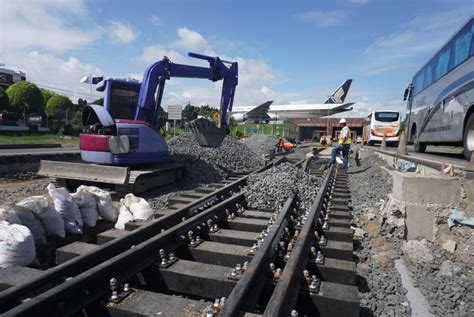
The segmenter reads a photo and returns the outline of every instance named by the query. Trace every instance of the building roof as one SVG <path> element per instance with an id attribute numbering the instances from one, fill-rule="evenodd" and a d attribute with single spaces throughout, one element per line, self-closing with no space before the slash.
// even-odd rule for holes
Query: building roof
<path id="1" fill-rule="evenodd" d="M 332 125 L 339 124 L 339 120 L 342 118 L 314 118 L 310 119 L 293 119 L 289 120 L 289 124 L 295 125 L 299 127 L 326 127 L 328 123 Z M 363 127 L 366 123 L 366 118 L 346 118 L 348 126 L 357 127 Z"/>

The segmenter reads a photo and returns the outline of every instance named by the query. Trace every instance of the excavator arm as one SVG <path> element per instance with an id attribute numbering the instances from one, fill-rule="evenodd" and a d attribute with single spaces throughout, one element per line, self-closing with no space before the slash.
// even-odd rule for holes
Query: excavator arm
<path id="1" fill-rule="evenodd" d="M 209 62 L 209 67 L 193 66 L 173 63 L 166 57 L 162 60 L 155 63 L 148 67 L 144 74 L 139 94 L 135 116 L 135 120 L 143 120 L 151 123 L 155 125 L 157 120 L 166 81 L 172 77 L 185 78 L 194 78 L 207 79 L 213 82 L 223 80 L 223 85 L 220 104 L 219 121 L 217 126 L 211 121 L 204 119 L 198 119 L 189 123 L 189 126 L 196 137 L 201 146 L 214 147 L 219 147 L 228 131 L 226 114 L 233 109 L 232 108 L 236 87 L 238 83 L 238 63 L 221 60 L 219 57 L 214 57 L 193 53 L 187 54 L 191 57 L 205 60 Z"/>

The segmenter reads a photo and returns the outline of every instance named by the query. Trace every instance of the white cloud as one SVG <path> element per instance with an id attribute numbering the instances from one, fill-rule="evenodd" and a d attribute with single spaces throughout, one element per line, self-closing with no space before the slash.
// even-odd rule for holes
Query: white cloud
<path id="1" fill-rule="evenodd" d="M 135 39 L 136 35 L 134 31 L 130 25 L 119 21 L 111 21 L 110 24 L 109 28 L 110 32 L 110 37 L 115 41 L 124 44 L 128 44 L 132 43 Z"/>
<path id="2" fill-rule="evenodd" d="M 340 25 L 344 23 L 346 19 L 350 16 L 350 12 L 341 10 L 335 10 L 331 11 L 309 11 L 301 13 L 294 15 L 295 18 L 300 21 L 306 23 L 316 26 L 321 27 L 331 27 Z"/>
<path id="3" fill-rule="evenodd" d="M 161 18 L 155 15 L 152 15 L 150 19 L 151 23 L 156 26 L 158 26 L 162 24 L 162 20 L 160 19 Z"/>
<path id="4" fill-rule="evenodd" d="M 59 88 L 56 92 L 70 97 L 74 100 L 81 98 L 85 98 L 90 99 L 90 89 L 89 85 L 81 84 L 80 80 L 83 76 L 91 74 L 95 76 L 99 76 L 105 73 L 99 68 L 83 62 L 72 56 L 66 59 L 60 59 L 50 54 L 46 54 L 35 51 L 32 51 L 26 55 L 15 60 L 15 64 L 21 69 L 26 71 L 27 80 L 31 81 L 43 87 L 55 91 L 49 87 Z M 94 100 L 100 94 L 93 90 Z"/>
<path id="5" fill-rule="evenodd" d="M 83 47 L 94 42 L 101 37 L 102 29 L 89 21 L 83 1 L 79 0 L 73 0 L 69 1 L 63 0 L 41 1 L 28 0 L 26 1 L 1 1 L 2 8 L 0 11 L 0 44 L 2 51 L 43 49 L 60 52 Z"/>
<path id="6" fill-rule="evenodd" d="M 473 9 L 465 7 L 428 15 L 420 15 L 402 25 L 395 31 L 389 34 L 376 38 L 367 48 L 364 52 L 370 62 L 362 72 L 367 75 L 374 75 L 398 69 L 416 71 L 417 68 L 422 66 L 441 46 L 461 25 L 469 16 Z"/>
<path id="7" fill-rule="evenodd" d="M 209 55 L 216 55 L 211 46 L 208 42 L 201 34 L 194 30 L 189 29 L 185 27 L 177 28 L 177 34 L 179 38 L 173 45 L 177 48 L 182 49 L 193 52 L 198 52 L 202 54 Z"/>
<path id="8" fill-rule="evenodd" d="M 281 74 L 275 70 L 264 59 L 255 59 L 238 56 L 228 56 L 215 51 L 210 42 L 201 33 L 185 27 L 177 28 L 177 39 L 165 44 L 146 46 L 138 58 L 142 63 L 149 64 L 168 56 L 172 62 L 194 65 L 209 65 L 205 62 L 186 57 L 188 51 L 213 56 L 220 56 L 223 60 L 237 61 L 239 65 L 239 81 L 234 104 L 239 106 L 257 104 L 269 99 L 287 101 L 289 96 L 275 91 L 271 87 L 280 82 Z M 176 78 L 171 78 L 163 99 L 163 106 L 165 107 L 170 104 L 185 104 L 189 101 L 193 104 L 210 104 L 215 106 L 219 105 L 222 86 L 222 80 L 214 83 L 204 79 L 192 79 L 188 80 Z"/>
<path id="9" fill-rule="evenodd" d="M 167 49 L 159 45 L 148 46 L 144 47 L 142 53 L 139 57 L 140 61 L 146 64 L 150 64 L 163 59 L 164 56 L 166 56 L 173 62 L 181 63 L 185 60 L 184 56 L 180 53 L 174 50 Z"/>

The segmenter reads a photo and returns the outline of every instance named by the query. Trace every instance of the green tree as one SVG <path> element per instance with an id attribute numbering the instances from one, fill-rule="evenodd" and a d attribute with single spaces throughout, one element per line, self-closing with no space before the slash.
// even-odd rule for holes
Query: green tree
<path id="1" fill-rule="evenodd" d="M 10 101 L 11 110 L 21 115 L 24 111 L 28 114 L 29 113 L 43 114 L 44 110 L 44 101 L 43 96 L 39 88 L 34 84 L 30 82 L 26 81 L 19 81 L 10 86 L 6 91 Z"/>
<path id="2" fill-rule="evenodd" d="M 92 104 L 101 105 L 103 106 L 104 102 L 104 99 L 102 98 L 95 100 L 92 102 Z"/>
<path id="3" fill-rule="evenodd" d="M 9 98 L 7 94 L 4 89 L 0 87 L 0 111 L 6 111 L 10 110 L 10 105 Z"/>
<path id="4" fill-rule="evenodd" d="M 44 110 L 46 107 L 46 105 L 50 98 L 55 95 L 55 93 L 51 91 L 46 89 L 40 88 L 41 93 L 43 97 L 44 105 Z"/>
<path id="5" fill-rule="evenodd" d="M 203 105 L 198 108 L 198 114 L 201 116 L 212 119 L 215 113 L 219 111 L 218 109 L 208 105 Z"/>
<path id="6" fill-rule="evenodd" d="M 79 98 L 77 104 L 77 109 L 82 111 L 82 110 L 87 104 L 87 100 L 86 100 Z"/>
<path id="7" fill-rule="evenodd" d="M 198 114 L 198 108 L 188 103 L 185 107 L 182 112 L 182 122 L 189 122 L 197 118 Z"/>
<path id="8" fill-rule="evenodd" d="M 59 95 L 54 95 L 49 99 L 47 104 L 46 107 L 46 114 L 51 118 L 55 118 L 59 120 L 63 120 L 66 116 L 66 112 L 71 112 L 71 116 L 72 118 L 73 110 L 73 104 L 69 98 L 65 96 Z"/>

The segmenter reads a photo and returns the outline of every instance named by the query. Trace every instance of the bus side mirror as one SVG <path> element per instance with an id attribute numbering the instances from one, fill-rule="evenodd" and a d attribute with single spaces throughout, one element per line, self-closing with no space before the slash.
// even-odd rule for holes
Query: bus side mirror
<path id="1" fill-rule="evenodd" d="M 409 88 L 405 89 L 403 99 L 403 101 L 406 101 L 409 93 L 409 89 L 407 89 Z"/>

